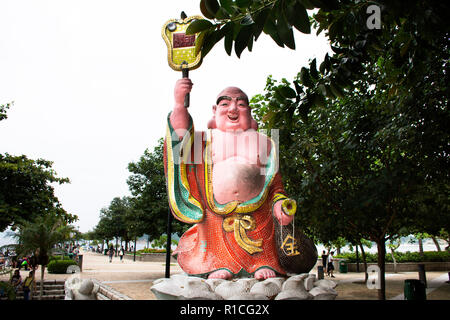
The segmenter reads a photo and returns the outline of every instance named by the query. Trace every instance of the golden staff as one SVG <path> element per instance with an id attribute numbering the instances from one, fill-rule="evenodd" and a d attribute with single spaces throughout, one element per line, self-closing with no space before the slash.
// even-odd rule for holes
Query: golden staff
<path id="1" fill-rule="evenodd" d="M 191 35 L 186 35 L 186 30 L 189 25 L 197 19 L 203 19 L 203 16 L 195 16 L 187 17 L 183 10 L 181 13 L 181 19 L 170 19 L 162 26 L 162 36 L 167 46 L 168 54 L 167 54 L 169 66 L 176 71 L 182 71 L 182 78 L 189 78 L 189 71 L 198 68 L 202 62 L 202 58 L 200 50 L 196 53 L 195 48 L 197 34 Z M 173 218 L 170 208 L 168 208 L 167 240 L 166 249 L 166 264 L 165 277 L 170 279 L 170 262 L 171 240 L 171 226 Z M 184 106 L 189 108 L 189 92 L 185 97 Z"/>

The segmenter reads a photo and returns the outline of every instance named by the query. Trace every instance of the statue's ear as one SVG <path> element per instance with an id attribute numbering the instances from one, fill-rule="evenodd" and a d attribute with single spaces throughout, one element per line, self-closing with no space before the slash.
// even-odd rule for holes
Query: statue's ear
<path id="1" fill-rule="evenodd" d="M 213 117 L 208 121 L 207 126 L 208 129 L 216 129 L 217 127 L 215 118 L 216 106 L 217 105 L 213 105 L 212 109 L 213 111 Z"/>

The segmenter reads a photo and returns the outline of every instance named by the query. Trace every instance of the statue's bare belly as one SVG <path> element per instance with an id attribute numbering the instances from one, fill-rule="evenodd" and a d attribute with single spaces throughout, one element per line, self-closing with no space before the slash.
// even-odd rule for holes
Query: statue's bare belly
<path id="1" fill-rule="evenodd" d="M 265 180 L 265 176 L 261 174 L 261 168 L 256 164 L 251 164 L 247 159 L 239 157 L 232 157 L 225 160 L 220 161 L 213 164 L 213 192 L 216 201 L 221 204 L 236 200 L 240 202 L 244 202 L 250 200 L 258 195 L 261 191 L 264 185 Z"/>
<path id="2" fill-rule="evenodd" d="M 245 202 L 250 200 L 259 195 L 264 186 L 265 180 L 265 174 L 264 169 L 267 162 L 267 156 L 270 152 L 270 144 L 266 136 L 260 134 L 253 130 L 248 130 L 244 132 L 224 132 L 216 129 L 212 131 L 212 150 L 213 174 L 212 181 L 214 198 L 218 203 L 223 204 L 233 201 Z"/>

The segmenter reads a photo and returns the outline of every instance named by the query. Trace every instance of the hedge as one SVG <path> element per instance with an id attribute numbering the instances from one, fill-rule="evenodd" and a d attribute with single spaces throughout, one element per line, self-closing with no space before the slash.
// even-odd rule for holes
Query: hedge
<path id="1" fill-rule="evenodd" d="M 139 252 L 140 253 L 166 253 L 166 249 L 160 249 L 150 248 L 146 248 L 144 249 L 138 250 L 137 253 Z"/>
<path id="2" fill-rule="evenodd" d="M 166 253 L 166 249 L 161 249 L 147 248 L 143 248 L 145 249 L 137 250 L 135 255 L 140 256 L 143 254 L 161 253 Z M 134 255 L 134 251 L 127 251 L 126 254 L 129 255 Z"/>
<path id="3" fill-rule="evenodd" d="M 75 261 L 71 260 L 54 260 L 50 262 L 47 267 L 49 273 L 58 274 L 65 274 L 67 270 L 67 268 L 71 265 L 77 265 L 77 263 Z"/>
<path id="4" fill-rule="evenodd" d="M 11 283 L 4 281 L 0 281 L 0 297 L 5 297 L 9 300 L 15 300 L 16 298 L 16 293 L 15 289 Z"/>
<path id="5" fill-rule="evenodd" d="M 397 263 L 414 262 L 450 262 L 450 252 L 446 251 L 425 251 L 421 256 L 419 252 L 393 252 Z M 333 256 L 336 258 L 342 258 L 347 260 L 347 262 L 352 263 L 356 262 L 356 253 L 351 252 L 349 253 L 343 253 L 339 255 Z M 377 263 L 377 253 L 366 253 L 366 261 L 369 263 Z M 386 252 L 386 263 L 394 263 L 390 252 Z M 359 261 L 362 262 L 362 255 L 363 254 L 359 253 Z"/>
<path id="6" fill-rule="evenodd" d="M 51 261 L 58 260 L 74 260 L 72 259 L 67 255 L 62 256 L 60 255 L 53 255 L 49 257 L 49 264 Z"/>

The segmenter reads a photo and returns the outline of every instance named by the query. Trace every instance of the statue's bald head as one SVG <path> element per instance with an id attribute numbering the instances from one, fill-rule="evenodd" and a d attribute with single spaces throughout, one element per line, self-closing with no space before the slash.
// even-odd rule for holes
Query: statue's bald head
<path id="1" fill-rule="evenodd" d="M 217 97 L 216 104 L 219 104 L 220 100 L 230 97 L 232 94 L 232 96 L 236 96 L 243 100 L 247 103 L 247 106 L 249 104 L 249 100 L 248 97 L 245 92 L 243 92 L 240 88 L 231 86 L 232 87 L 228 87 L 222 90 Z"/>

